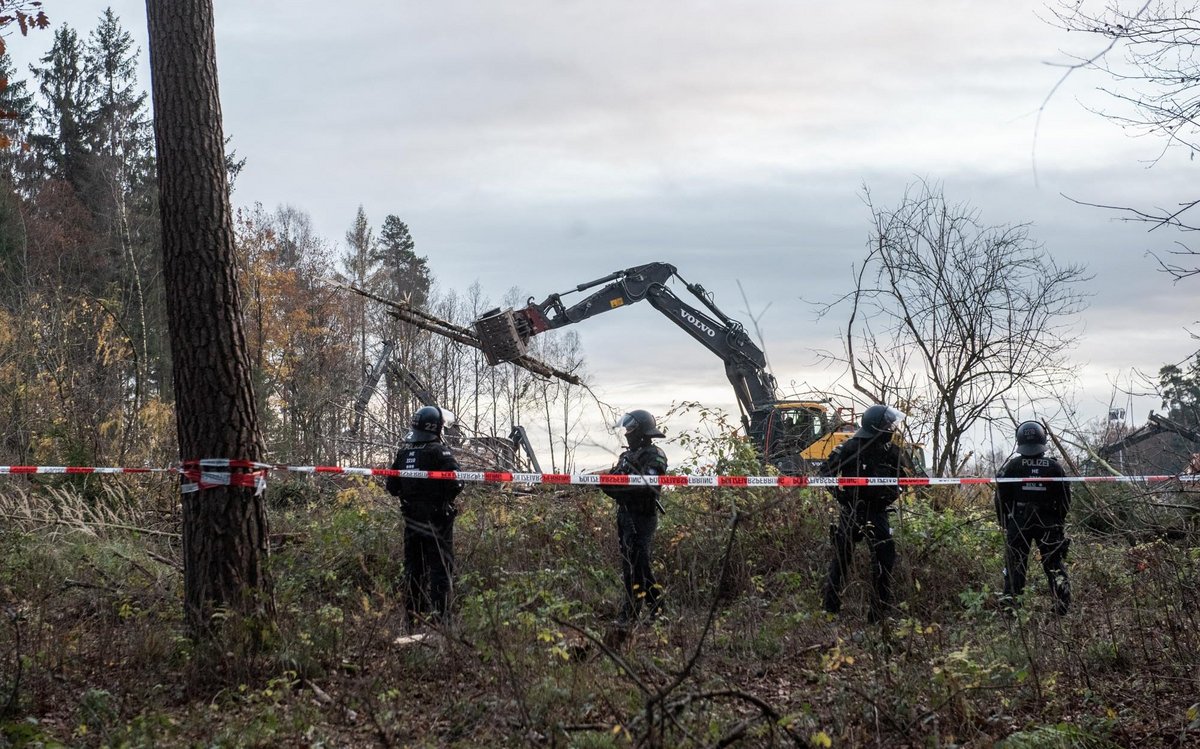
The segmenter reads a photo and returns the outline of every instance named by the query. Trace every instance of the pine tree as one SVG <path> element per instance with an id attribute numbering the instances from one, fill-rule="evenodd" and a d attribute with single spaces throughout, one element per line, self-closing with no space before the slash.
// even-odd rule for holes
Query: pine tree
<path id="1" fill-rule="evenodd" d="M 224 147 L 216 64 L 212 0 L 148 0 L 147 9 L 163 238 L 164 264 L 170 309 L 179 446 L 183 460 L 220 455 L 257 461 L 263 455 L 235 270 L 233 225 L 224 162 Z M 218 632 L 222 609 L 257 618 L 245 631 L 262 634 L 275 620 L 268 567 L 268 528 L 264 500 L 252 486 L 226 486 L 184 495 L 182 505 L 185 617 L 193 635 L 212 637 Z M 221 646 L 211 652 L 218 658 L 227 649 Z"/>
<path id="2" fill-rule="evenodd" d="M 372 281 L 373 291 L 382 296 L 393 299 L 404 300 L 417 307 L 425 307 L 431 286 L 431 276 L 426 259 L 414 253 L 415 243 L 406 224 L 395 215 L 388 215 L 381 226 L 380 239 L 373 252 L 372 259 L 378 269 Z M 408 371 L 416 371 L 415 352 L 419 347 L 415 329 L 397 319 L 385 318 L 380 323 L 383 337 L 394 342 L 397 347 L 393 356 Z M 406 388 L 396 377 L 396 373 L 389 369 L 386 378 L 387 392 L 385 420 L 391 424 L 402 418 L 411 401 Z"/>
<path id="3" fill-rule="evenodd" d="M 426 258 L 414 253 L 415 244 L 407 225 L 394 215 L 387 215 L 381 229 L 379 241 L 372 251 L 371 260 L 379 269 L 373 283 L 376 292 L 393 299 L 404 300 L 417 307 L 423 307 L 427 300 L 431 284 L 431 277 Z"/>

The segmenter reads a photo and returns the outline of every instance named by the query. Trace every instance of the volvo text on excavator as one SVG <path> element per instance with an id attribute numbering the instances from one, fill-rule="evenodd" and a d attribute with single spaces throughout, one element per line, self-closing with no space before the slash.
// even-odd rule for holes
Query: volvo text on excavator
<path id="1" fill-rule="evenodd" d="M 724 361 L 726 374 L 735 392 L 745 430 L 765 461 L 786 474 L 798 474 L 814 469 L 838 445 L 854 432 L 853 415 L 831 407 L 826 400 L 780 400 L 775 377 L 767 371 L 765 354 L 750 338 L 742 324 L 723 313 L 702 286 L 686 282 L 669 263 L 653 262 L 619 271 L 580 285 L 567 292 L 552 294 L 538 304 L 531 298 L 524 309 L 497 309 L 487 312 L 473 324 L 489 364 L 517 359 L 526 353 L 528 339 L 540 333 L 579 322 L 602 313 L 644 300 Z M 666 285 L 674 276 L 700 301 L 704 311 L 683 301 Z M 598 290 L 570 307 L 561 297 L 600 286 Z"/>

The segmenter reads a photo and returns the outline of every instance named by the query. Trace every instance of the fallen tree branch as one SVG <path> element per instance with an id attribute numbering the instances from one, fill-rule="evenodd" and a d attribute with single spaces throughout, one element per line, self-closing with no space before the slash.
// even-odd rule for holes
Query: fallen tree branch
<path id="1" fill-rule="evenodd" d="M 402 321 L 477 349 L 483 348 L 478 336 L 471 330 L 434 316 L 409 304 L 382 297 L 352 284 L 346 284 L 326 278 L 327 283 L 360 295 L 389 307 L 388 314 Z M 522 356 L 511 361 L 515 365 L 544 377 L 553 377 L 575 385 L 582 385 L 583 381 L 572 373 L 555 368 L 529 356 Z"/>

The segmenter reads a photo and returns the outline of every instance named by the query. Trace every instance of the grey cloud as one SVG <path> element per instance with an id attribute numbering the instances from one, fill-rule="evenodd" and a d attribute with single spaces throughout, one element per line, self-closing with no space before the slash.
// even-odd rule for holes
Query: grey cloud
<path id="1" fill-rule="evenodd" d="M 737 281 L 741 281 L 763 326 L 779 377 L 831 382 L 837 374 L 813 367 L 814 349 L 837 347 L 838 319 L 815 321 L 808 301 L 830 299 L 850 288 L 850 266 L 862 258 L 871 220 L 858 192 L 867 183 L 881 206 L 892 205 L 916 174 L 944 181 L 948 197 L 976 205 L 986 223 L 1032 222 L 1032 234 L 1063 262 L 1086 262 L 1096 276 L 1077 356 L 1101 373 L 1173 361 L 1195 345 L 1180 328 L 1196 319 L 1193 286 L 1170 284 L 1143 253 L 1171 241 L 1063 199 L 1059 193 L 1101 202 L 1164 206 L 1188 197 L 1195 181 L 1189 165 L 1169 161 L 1148 172 L 1137 160 L 1155 145 L 1132 142 L 1078 105 L 1092 100 L 1091 81 L 1078 75 L 1048 106 L 1036 141 L 1033 115 L 1061 72 L 1041 64 L 1080 37 L 1068 38 L 1032 16 L 1042 3 L 805 4 L 792 1 L 662 4 L 556 2 L 363 4 L 354 8 L 306 2 L 221 0 L 217 5 L 219 62 L 227 131 L 248 163 L 235 200 L 291 203 L 311 212 L 319 232 L 338 240 L 361 202 L 376 223 L 388 212 L 403 216 L 443 286 L 464 289 L 477 279 L 494 300 L 516 283 L 537 298 L 622 267 L 658 259 L 675 263 L 685 277 L 709 288 L 725 311 L 746 320 Z M 579 329 L 606 387 L 640 382 L 648 394 L 724 383 L 718 364 L 680 333 L 645 309 L 607 316 Z M 113 5 L 144 48 L 144 4 L 125 0 Z M 64 6 L 60 19 L 90 29 L 98 10 Z M 629 360 L 620 366 L 603 358 L 615 344 Z"/>

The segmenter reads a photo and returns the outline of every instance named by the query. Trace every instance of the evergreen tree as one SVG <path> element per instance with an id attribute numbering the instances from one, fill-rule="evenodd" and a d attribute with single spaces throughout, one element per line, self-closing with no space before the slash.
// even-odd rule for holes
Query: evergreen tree
<path id="1" fill-rule="evenodd" d="M 109 8 L 102 13 L 97 28 L 91 32 L 85 51 L 85 64 L 94 77 L 95 87 L 93 103 L 88 119 L 88 135 L 91 140 L 91 150 L 100 155 L 105 162 L 98 170 L 104 173 L 105 180 L 126 194 L 143 190 L 151 182 L 153 165 L 150 123 L 146 105 L 147 94 L 138 87 L 136 75 L 138 52 L 128 31 L 122 28 L 116 14 Z"/>
<path id="2" fill-rule="evenodd" d="M 263 453 L 235 270 L 234 245 L 218 90 L 212 0 L 148 0 L 147 5 L 156 138 L 165 271 L 170 309 L 179 448 L 184 459 L 215 455 L 261 460 Z M 275 616 L 267 563 L 269 552 L 267 519 L 261 489 L 228 486 L 182 496 L 185 618 L 194 637 L 217 637 L 224 610 L 250 617 L 253 634 L 268 634 Z M 225 653 L 225 645 L 210 652 Z"/>
<path id="3" fill-rule="evenodd" d="M 0 54 L 0 77 L 8 83 L 0 91 L 0 109 L 5 114 L 0 121 L 0 168 L 5 179 L 12 184 L 16 182 L 13 171 L 29 128 L 34 108 L 33 96 L 29 89 L 26 81 L 17 79 L 15 66 L 10 55 L 6 52 Z"/>
<path id="4" fill-rule="evenodd" d="M 360 204 L 351 228 L 346 232 L 347 252 L 343 256 L 342 261 L 350 281 L 364 288 L 375 273 L 377 262 L 374 258 L 376 241 L 364 208 Z"/>
<path id="5" fill-rule="evenodd" d="M 407 225 L 394 215 L 387 215 L 381 229 L 379 241 L 372 250 L 371 261 L 379 267 L 374 285 L 379 294 L 395 299 L 403 299 L 418 307 L 423 307 L 427 300 L 431 283 L 431 277 L 426 258 L 414 252 L 415 244 Z"/>
<path id="6" fill-rule="evenodd" d="M 53 46 L 41 59 L 42 67 L 30 66 L 38 83 L 40 102 L 36 108 L 36 123 L 30 142 L 43 175 L 65 180 L 80 192 L 87 180 L 92 127 L 89 121 L 94 110 L 97 83 L 95 71 L 86 68 L 84 47 L 75 31 L 68 25 L 55 30 Z"/>
<path id="7" fill-rule="evenodd" d="M 160 237 L 155 189 L 152 135 L 145 92 L 137 83 L 138 50 L 129 34 L 110 7 L 102 12 L 83 49 L 82 62 L 90 88 L 83 117 L 83 139 L 89 155 L 82 173 L 72 181 L 92 216 L 97 244 L 93 254 L 104 261 L 90 282 L 106 296 L 116 297 L 124 325 L 138 354 L 133 407 L 139 407 L 145 396 L 161 392 L 167 383 L 166 360 L 165 304 L 162 298 Z"/>
<path id="8" fill-rule="evenodd" d="M 1196 353 L 1185 369 L 1175 364 L 1163 366 L 1159 373 L 1159 381 L 1163 399 L 1163 408 L 1167 409 L 1170 418 L 1185 425 L 1193 427 L 1200 426 L 1200 353 Z"/>
<path id="9" fill-rule="evenodd" d="M 24 270 L 25 227 L 21 217 L 21 201 L 17 191 L 27 134 L 34 105 L 32 93 L 28 89 L 26 81 L 16 79 L 15 66 L 9 54 L 0 53 L 0 77 L 8 83 L 0 92 L 0 107 L 6 115 L 0 121 L 0 289 L 16 292 L 21 286 Z M 9 302 L 7 292 L 2 301 Z"/>
<path id="10" fill-rule="evenodd" d="M 431 284 L 431 277 L 426 258 L 417 255 L 414 250 L 415 243 L 406 224 L 394 215 L 388 215 L 381 226 L 380 239 L 373 252 L 372 259 L 378 268 L 372 284 L 375 292 L 384 297 L 407 301 L 418 308 L 426 306 Z M 407 371 L 416 371 L 416 351 L 419 347 L 417 331 L 410 326 L 394 318 L 386 317 L 379 321 L 382 337 L 397 344 L 393 356 Z M 409 395 L 403 383 L 398 380 L 395 372 L 389 367 L 386 378 L 386 423 L 393 423 L 404 418 L 409 406 Z"/>
<path id="11" fill-rule="evenodd" d="M 345 236 L 348 248 L 342 259 L 350 280 L 361 288 L 365 288 L 371 278 L 375 275 L 377 263 L 372 259 L 375 251 L 375 237 L 363 207 L 359 205 L 353 224 Z M 370 318 L 365 298 L 358 296 L 356 300 L 357 307 L 354 321 L 358 334 L 358 370 L 364 378 L 371 365 L 368 361 L 368 330 Z"/>

